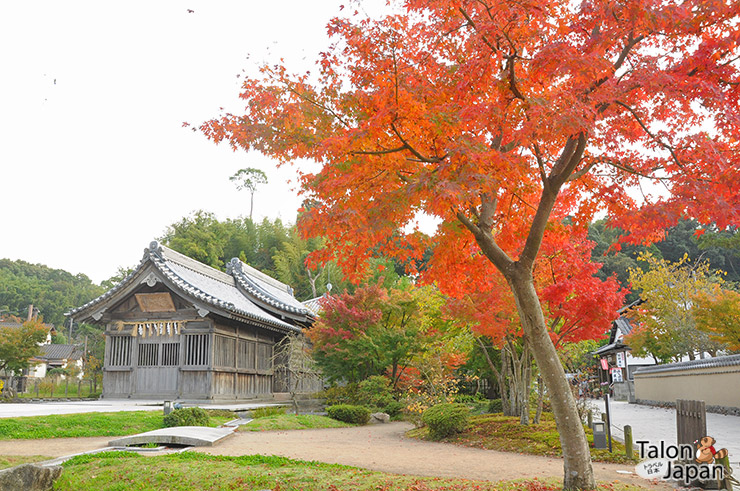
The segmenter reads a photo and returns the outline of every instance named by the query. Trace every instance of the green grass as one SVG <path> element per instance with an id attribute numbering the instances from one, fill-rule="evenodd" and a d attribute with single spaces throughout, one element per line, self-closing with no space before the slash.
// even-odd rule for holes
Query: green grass
<path id="1" fill-rule="evenodd" d="M 494 414 L 471 416 L 468 429 L 462 433 L 444 439 L 441 441 L 479 448 L 555 457 L 562 457 L 559 437 L 553 416 L 549 413 L 543 413 L 540 425 L 523 426 L 519 424 L 519 418 Z M 624 446 L 620 442 L 613 441 L 613 451 L 591 449 L 591 456 L 594 461 L 626 464 L 639 462 L 637 458 L 627 459 Z M 423 439 L 428 439 L 428 428 L 418 428 L 408 432 L 408 436 Z M 593 441 L 592 431 L 587 428 L 586 434 L 590 445 Z"/>
<path id="2" fill-rule="evenodd" d="M 4 469 L 27 463 L 41 462 L 46 460 L 50 460 L 53 458 L 39 455 L 35 456 L 22 456 L 0 455 L 0 469 Z"/>
<path id="3" fill-rule="evenodd" d="M 129 412 L 89 413 L 56 415 L 12 418 L 0 418 L 0 440 L 61 438 L 76 437 L 123 436 L 163 428 L 163 413 L 159 411 L 133 411 Z M 234 413 L 222 414 L 208 411 L 211 418 L 211 426 L 217 426 L 235 418 Z"/>
<path id="4" fill-rule="evenodd" d="M 240 431 L 261 431 L 284 430 L 317 429 L 315 428 L 340 428 L 354 426 L 324 416 L 312 415 L 280 414 L 253 419 L 249 424 L 238 427 Z"/>
<path id="5" fill-rule="evenodd" d="M 406 475 L 396 475 L 339 465 L 301 461 L 271 456 L 249 456 L 233 457 L 215 456 L 193 452 L 147 457 L 127 452 L 110 452 L 76 457 L 63 464 L 65 470 L 55 485 L 55 490 L 106 490 L 117 491 L 140 490 L 230 490 L 267 489 L 285 491 L 298 490 L 313 491 L 324 490 L 343 491 L 366 490 L 398 491 L 403 490 L 426 491 L 437 490 L 478 491 L 514 491 L 519 490 L 544 491 L 561 489 L 557 480 L 539 481 L 535 480 L 494 483 L 461 479 L 425 478 Z M 623 491 L 649 489 L 610 483 L 599 486 L 600 490 Z"/>

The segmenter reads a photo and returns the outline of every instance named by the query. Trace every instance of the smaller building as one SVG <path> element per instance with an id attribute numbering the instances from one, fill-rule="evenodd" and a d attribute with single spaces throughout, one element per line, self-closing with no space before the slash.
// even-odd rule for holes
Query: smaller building
<path id="1" fill-rule="evenodd" d="M 46 376 L 50 370 L 59 368 L 76 372 L 76 378 L 82 379 L 83 375 L 83 363 L 84 355 L 82 350 L 77 345 L 63 344 L 45 344 L 40 347 L 41 351 L 40 355 L 30 360 L 30 365 L 28 373 L 28 377 L 42 378 Z"/>
<path id="2" fill-rule="evenodd" d="M 635 399 L 634 384 L 634 372 L 641 367 L 656 365 L 654 361 L 644 358 L 636 357 L 631 354 L 631 349 L 624 341 L 625 336 L 631 333 L 634 327 L 629 317 L 629 311 L 644 302 L 642 300 L 638 300 L 618 310 L 619 316 L 612 324 L 608 344 L 596 350 L 593 354 L 600 359 L 600 382 L 604 384 L 611 384 L 613 396 L 616 400 L 628 400 L 632 403 Z"/>

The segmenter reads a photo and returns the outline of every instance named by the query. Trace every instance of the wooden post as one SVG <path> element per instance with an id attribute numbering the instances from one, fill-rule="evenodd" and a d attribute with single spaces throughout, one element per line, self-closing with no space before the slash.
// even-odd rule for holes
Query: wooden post
<path id="1" fill-rule="evenodd" d="M 82 380 L 80 379 L 78 379 L 77 397 L 77 398 L 81 398 L 81 388 Z"/>
<path id="2" fill-rule="evenodd" d="M 611 430 L 610 411 L 609 396 L 608 392 L 605 396 L 606 421 L 607 436 L 608 442 L 608 448 L 610 453 L 612 453 L 612 443 Z"/>
<path id="3" fill-rule="evenodd" d="M 587 414 L 587 423 L 588 427 L 592 429 L 593 427 L 593 410 L 589 410 Z"/>
<path id="4" fill-rule="evenodd" d="M 67 377 L 65 380 L 65 398 L 68 398 L 68 392 L 69 382 L 69 378 L 67 375 Z"/>
<path id="5" fill-rule="evenodd" d="M 695 448 L 694 442 L 707 435 L 705 401 L 676 400 L 677 445 L 689 445 Z"/>
<path id="6" fill-rule="evenodd" d="M 36 398 L 39 398 L 39 381 L 40 380 L 36 379 L 35 386 L 35 390 Z"/>
<path id="7" fill-rule="evenodd" d="M 624 425 L 624 439 L 625 451 L 626 455 L 629 459 L 633 458 L 633 440 L 632 427 L 629 425 Z"/>
<path id="8" fill-rule="evenodd" d="M 725 470 L 724 473 L 724 477 L 718 484 L 718 488 L 728 491 L 733 491 L 732 480 L 730 473 L 731 471 L 729 460 L 729 456 L 725 456 L 724 458 L 720 459 L 715 459 L 715 464 L 723 466 Z"/>

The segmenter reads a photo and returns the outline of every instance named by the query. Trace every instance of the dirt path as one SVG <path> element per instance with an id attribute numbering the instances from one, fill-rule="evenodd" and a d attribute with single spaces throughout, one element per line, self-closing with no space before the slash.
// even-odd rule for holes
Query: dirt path
<path id="1" fill-rule="evenodd" d="M 326 429 L 291 431 L 253 432 L 240 432 L 224 440 L 214 447 L 200 447 L 197 451 L 218 455 L 247 455 L 252 454 L 279 455 L 297 459 L 318 461 L 355 466 L 385 472 L 437 477 L 450 477 L 492 481 L 528 478 L 563 477 L 562 459 L 478 449 L 449 444 L 429 442 L 406 438 L 403 434 L 413 426 L 407 423 L 396 422 L 390 424 L 338 429 Z M 616 470 L 635 470 L 632 466 L 594 463 L 595 478 L 600 481 L 619 481 L 635 484 L 648 485 L 648 481 L 633 475 L 619 474 Z M 652 489 L 672 489 L 672 487 L 660 485 Z"/>
<path id="2" fill-rule="evenodd" d="M 406 438 L 403 434 L 413 426 L 407 423 L 396 422 L 391 424 L 337 429 L 255 432 L 239 432 L 211 447 L 203 447 L 193 450 L 216 455 L 279 455 L 302 460 L 311 460 L 355 466 L 385 472 L 436 477 L 448 477 L 492 481 L 528 478 L 563 477 L 562 459 L 478 449 Z M 0 455 L 38 455 L 58 457 L 106 447 L 111 437 L 65 438 L 60 439 L 0 441 Z M 598 481 L 619 481 L 635 484 L 648 485 L 647 481 L 633 475 L 620 474 L 616 470 L 632 470 L 632 466 L 594 463 L 594 471 Z M 660 484 L 651 488 L 658 490 L 671 490 L 670 486 Z"/>
<path id="3" fill-rule="evenodd" d="M 74 454 L 96 449 L 107 447 L 109 441 L 115 437 L 90 437 L 88 438 L 62 438 L 39 440 L 10 440 L 0 441 L 0 455 L 31 456 L 39 455 L 50 457 L 60 457 Z"/>

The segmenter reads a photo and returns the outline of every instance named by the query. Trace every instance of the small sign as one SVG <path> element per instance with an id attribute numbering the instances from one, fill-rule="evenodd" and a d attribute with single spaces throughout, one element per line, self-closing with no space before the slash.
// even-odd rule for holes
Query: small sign
<path id="1" fill-rule="evenodd" d="M 664 478 L 668 473 L 670 466 L 668 460 L 658 459 L 654 459 L 640 462 L 635 468 L 636 474 L 639 476 L 649 480 Z"/>
<path id="2" fill-rule="evenodd" d="M 619 368 L 615 367 L 611 369 L 611 375 L 613 384 L 614 383 L 619 383 L 623 382 L 622 370 Z"/>
<path id="3" fill-rule="evenodd" d="M 625 353 L 623 352 L 617 352 L 616 355 L 616 361 L 617 367 L 621 368 L 625 368 L 626 367 L 625 360 Z"/>
<path id="4" fill-rule="evenodd" d="M 604 370 L 608 370 L 609 368 L 608 361 L 606 358 L 602 358 L 600 359 L 601 367 Z"/>

